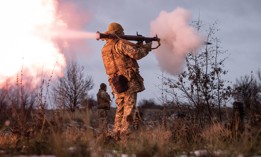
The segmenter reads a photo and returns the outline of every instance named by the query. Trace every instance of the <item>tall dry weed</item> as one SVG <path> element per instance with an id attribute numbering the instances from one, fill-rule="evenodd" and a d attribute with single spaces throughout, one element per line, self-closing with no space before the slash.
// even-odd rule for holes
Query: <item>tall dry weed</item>
<path id="1" fill-rule="evenodd" d="M 167 148 L 170 143 L 171 137 L 171 131 L 164 129 L 161 127 L 156 127 L 156 128 L 149 130 L 142 129 L 132 133 L 128 139 L 123 141 L 119 142 L 120 145 L 118 145 L 119 149 L 125 153 L 133 154 L 134 153 L 138 156 L 145 156 L 143 157 L 156 155 L 159 156 L 164 156 L 166 148 Z"/>
<path id="2" fill-rule="evenodd" d="M 14 149 L 16 146 L 16 142 L 17 144 L 18 139 L 17 135 L 8 134 L 4 135 L 2 135 L 4 134 L 0 135 L 0 148 L 5 150 L 10 149 Z"/>
<path id="3" fill-rule="evenodd" d="M 212 123 L 214 124 L 210 126 L 203 129 L 200 135 L 206 144 L 206 146 L 208 149 L 215 150 L 220 149 L 224 149 L 228 146 L 227 145 L 231 143 L 232 137 L 232 131 L 226 128 L 220 123 Z"/>

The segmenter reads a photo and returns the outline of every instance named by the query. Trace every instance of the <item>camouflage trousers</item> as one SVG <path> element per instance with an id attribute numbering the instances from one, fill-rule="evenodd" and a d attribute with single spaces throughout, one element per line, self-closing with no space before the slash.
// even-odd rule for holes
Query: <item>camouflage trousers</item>
<path id="1" fill-rule="evenodd" d="M 137 98 L 137 93 L 130 93 L 126 92 L 126 93 L 117 94 L 116 97 L 116 101 L 117 107 L 115 116 L 113 132 L 116 134 L 120 135 L 120 136 L 128 134 L 130 131 L 133 120 L 134 108 L 135 110 Z"/>
<path id="2" fill-rule="evenodd" d="M 102 109 L 98 109 L 98 116 L 99 120 L 98 118 L 99 131 L 102 133 L 107 133 L 108 131 L 107 124 L 108 126 L 108 110 Z"/>

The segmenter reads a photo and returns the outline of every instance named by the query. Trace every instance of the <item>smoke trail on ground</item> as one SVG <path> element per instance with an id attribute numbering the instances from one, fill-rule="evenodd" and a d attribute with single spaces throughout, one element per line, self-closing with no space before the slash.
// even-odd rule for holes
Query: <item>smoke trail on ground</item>
<path id="1" fill-rule="evenodd" d="M 161 45 L 156 51 L 156 55 L 159 65 L 163 71 L 165 71 L 170 74 L 175 75 L 182 71 L 184 62 L 185 60 L 185 56 L 190 52 L 195 52 L 202 44 L 202 39 L 201 37 L 193 27 L 189 26 L 190 14 L 188 11 L 182 8 L 178 8 L 171 12 L 162 11 L 159 15 L 155 20 L 151 22 L 151 35 L 157 34 L 161 40 Z"/>

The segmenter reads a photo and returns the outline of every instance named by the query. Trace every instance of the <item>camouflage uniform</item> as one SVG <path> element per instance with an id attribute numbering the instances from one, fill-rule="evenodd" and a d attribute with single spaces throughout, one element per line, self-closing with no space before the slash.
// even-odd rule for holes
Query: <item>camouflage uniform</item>
<path id="1" fill-rule="evenodd" d="M 117 108 L 114 123 L 113 133 L 123 135 L 128 134 L 133 120 L 133 113 L 136 106 L 137 93 L 144 90 L 143 78 L 139 75 L 139 66 L 136 60 L 138 60 L 144 57 L 148 54 L 151 49 L 151 43 L 144 45 L 139 45 L 135 44 L 123 39 L 108 39 L 105 45 L 102 50 L 102 56 L 106 72 L 108 76 L 108 80 L 112 89 L 112 90 L 116 97 Z M 128 87 L 127 91 L 119 93 L 115 88 L 114 84 L 112 82 L 112 78 L 116 75 L 123 75 L 128 81 Z M 116 29 L 113 33 L 117 34 L 117 31 L 123 34 L 123 29 L 118 23 L 113 23 L 109 25 L 108 31 L 111 25 L 116 25 L 117 28 L 120 27 L 120 30 Z M 113 29 L 110 30 L 113 31 Z"/>
<path id="2" fill-rule="evenodd" d="M 106 85 L 102 83 L 98 93 L 97 92 L 98 109 L 99 124 L 99 128 L 101 132 L 105 133 L 109 130 L 107 128 L 108 120 L 108 112 L 110 109 L 110 105 L 111 99 L 109 95 L 106 91 Z"/>

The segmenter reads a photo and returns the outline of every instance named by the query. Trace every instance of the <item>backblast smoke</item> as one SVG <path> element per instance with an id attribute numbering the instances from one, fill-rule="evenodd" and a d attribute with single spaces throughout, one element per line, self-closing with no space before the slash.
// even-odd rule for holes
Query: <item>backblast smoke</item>
<path id="1" fill-rule="evenodd" d="M 22 80 L 23 78 L 23 83 L 30 82 L 33 86 L 39 83 L 44 77 L 51 77 L 61 76 L 66 65 L 66 56 L 65 49 L 71 49 L 77 47 L 83 49 L 86 44 L 81 44 L 82 40 L 77 40 L 84 38 L 96 38 L 96 33 L 92 33 L 77 31 L 73 30 L 82 30 L 86 22 L 88 22 L 88 14 L 78 9 L 71 4 L 63 2 L 64 3 L 57 3 L 60 1 L 54 0 L 27 0 L 23 1 L 19 0 L 9 0 L 7 1 L 1 1 L 0 8 L 0 17 L 1 21 L 0 38 L 0 88 L 4 87 L 7 83 L 7 79 L 9 84 L 13 84 L 17 82 L 17 79 Z"/>
<path id="2" fill-rule="evenodd" d="M 202 37 L 191 27 L 188 23 L 190 19 L 190 13 L 186 10 L 181 8 L 177 8 L 177 9 L 173 11 L 168 13 L 169 12 L 162 11 L 159 15 L 155 20 L 151 22 L 151 34 L 153 35 L 157 34 L 161 40 L 161 45 L 156 51 L 156 56 L 160 66 L 162 70 L 167 72 L 173 75 L 177 74 L 182 71 L 184 60 L 185 62 L 185 57 L 188 53 L 192 52 L 196 52 L 196 51 L 203 43 Z"/>

